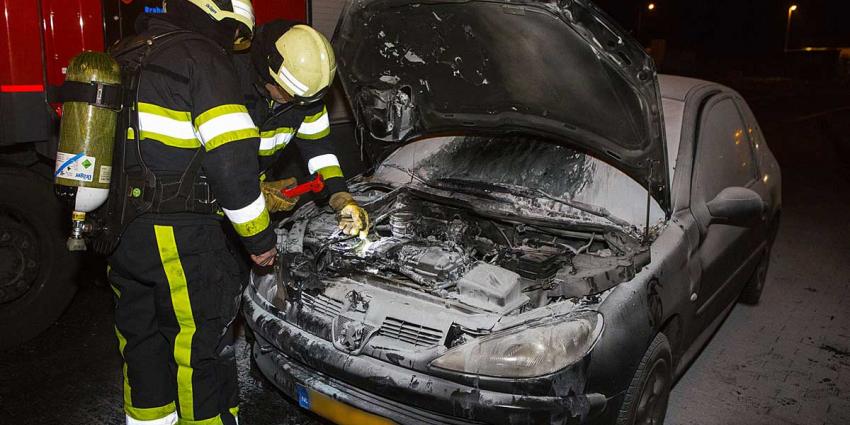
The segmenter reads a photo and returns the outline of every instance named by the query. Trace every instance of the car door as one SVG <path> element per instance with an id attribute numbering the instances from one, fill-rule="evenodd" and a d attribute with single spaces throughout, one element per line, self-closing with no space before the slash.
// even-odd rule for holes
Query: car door
<path id="1" fill-rule="evenodd" d="M 697 133 L 691 188 L 691 210 L 700 230 L 700 242 L 696 257 L 700 261 L 701 270 L 697 301 L 697 319 L 702 327 L 706 326 L 731 303 L 735 301 L 740 291 L 750 276 L 756 265 L 759 235 L 763 232 L 761 222 L 746 226 L 712 223 L 707 203 L 728 187 L 744 187 L 760 193 L 757 165 L 754 160 L 752 144 L 739 109 L 732 95 L 723 93 L 713 97 L 704 105 Z"/>

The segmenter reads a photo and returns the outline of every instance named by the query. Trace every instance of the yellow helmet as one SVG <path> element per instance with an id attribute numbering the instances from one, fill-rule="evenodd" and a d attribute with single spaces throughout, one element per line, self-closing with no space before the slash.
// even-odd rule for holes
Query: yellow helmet
<path id="1" fill-rule="evenodd" d="M 216 21 L 220 22 L 226 19 L 230 19 L 236 21 L 241 26 L 239 35 L 235 41 L 236 50 L 241 50 L 248 47 L 254 30 L 255 22 L 254 12 L 251 0 L 186 0 L 190 3 L 196 6 L 202 10 Z M 229 5 L 232 11 L 224 9 Z"/>
<path id="2" fill-rule="evenodd" d="M 310 26 L 298 24 L 293 26 L 277 39 L 274 44 L 276 53 L 280 57 L 270 58 L 268 71 L 273 80 L 292 96 L 305 100 L 311 100 L 321 98 L 332 83 L 336 72 L 336 65 L 334 52 L 327 38 Z"/>

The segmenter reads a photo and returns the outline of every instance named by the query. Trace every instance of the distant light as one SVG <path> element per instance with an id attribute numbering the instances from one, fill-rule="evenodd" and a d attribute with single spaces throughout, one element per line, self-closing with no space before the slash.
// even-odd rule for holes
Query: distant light
<path id="1" fill-rule="evenodd" d="M 798 8 L 799 7 L 795 4 L 789 7 L 789 13 L 796 11 Z"/>
<path id="2" fill-rule="evenodd" d="M 647 7 L 649 11 L 651 11 L 655 10 L 656 6 L 655 3 L 649 3 Z"/>

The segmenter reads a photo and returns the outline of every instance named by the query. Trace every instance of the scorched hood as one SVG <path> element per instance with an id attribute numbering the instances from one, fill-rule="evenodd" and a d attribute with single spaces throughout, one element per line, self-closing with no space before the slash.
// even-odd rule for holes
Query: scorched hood
<path id="1" fill-rule="evenodd" d="M 658 84 L 653 63 L 641 46 L 593 5 L 583 0 L 539 1 L 465 1 L 413 2 L 409 0 L 354 0 L 349 2 L 337 29 L 335 43 L 342 83 L 352 104 L 363 141 L 375 160 L 379 160 L 403 143 L 430 135 L 484 133 L 494 134 L 527 133 L 585 150 L 619 168 L 643 184 L 650 183 L 653 196 L 669 214 L 669 189 L 664 136 Z"/>

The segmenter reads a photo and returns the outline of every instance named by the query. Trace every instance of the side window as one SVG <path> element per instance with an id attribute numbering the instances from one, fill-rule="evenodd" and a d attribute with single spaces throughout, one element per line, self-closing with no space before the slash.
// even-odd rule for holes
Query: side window
<path id="1" fill-rule="evenodd" d="M 762 131 L 749 105 L 742 99 L 738 98 L 738 106 L 741 111 L 744 118 L 754 154 L 757 177 L 758 179 L 758 174 L 764 171 L 760 168 L 764 152 L 767 148 Z"/>
<path id="2" fill-rule="evenodd" d="M 766 185 L 771 178 L 777 178 L 781 177 L 781 172 L 777 163 L 770 150 L 764 135 L 752 110 L 749 106 L 743 99 L 738 99 L 739 108 L 743 113 L 745 122 L 747 123 L 756 163 L 757 173 L 757 178 Z"/>
<path id="3" fill-rule="evenodd" d="M 756 177 L 752 151 L 746 127 L 735 104 L 732 99 L 724 99 L 707 107 L 703 114 L 697 145 L 693 191 L 696 198 L 705 201 L 713 199 L 720 191 L 731 186 L 746 186 Z"/>

